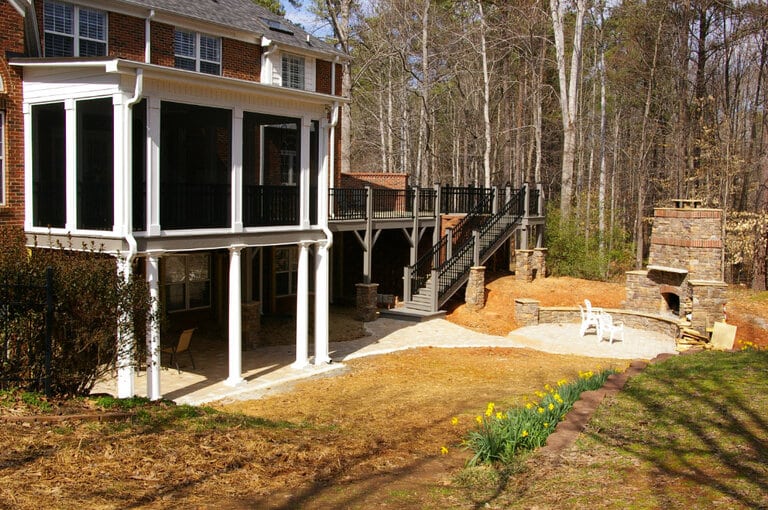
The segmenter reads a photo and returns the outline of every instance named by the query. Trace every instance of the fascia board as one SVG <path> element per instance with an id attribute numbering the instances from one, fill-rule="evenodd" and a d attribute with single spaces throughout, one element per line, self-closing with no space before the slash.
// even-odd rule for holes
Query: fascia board
<path id="1" fill-rule="evenodd" d="M 268 96 L 279 98 L 287 98 L 312 104 L 328 105 L 334 102 L 348 103 L 350 99 L 339 96 L 270 85 L 240 79 L 219 76 L 156 65 L 118 59 L 61 59 L 63 60 L 17 58 L 10 61 L 11 66 L 35 68 L 59 68 L 63 67 L 76 68 L 88 68 L 99 67 L 103 68 L 105 73 L 115 74 L 134 74 L 137 69 L 143 69 L 145 79 L 155 78 L 199 85 L 202 83 L 212 87 L 238 92 L 251 93 L 255 92 Z"/>

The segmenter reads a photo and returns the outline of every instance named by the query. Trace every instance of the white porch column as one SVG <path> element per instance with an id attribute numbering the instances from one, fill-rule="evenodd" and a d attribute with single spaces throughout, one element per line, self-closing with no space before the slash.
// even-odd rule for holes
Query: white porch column
<path id="1" fill-rule="evenodd" d="M 74 99 L 67 99 L 64 101 L 65 109 L 65 141 L 66 139 L 65 154 L 66 206 L 66 217 L 65 228 L 70 232 L 76 230 L 77 226 L 77 174 L 76 151 L 76 126 L 77 122 Z"/>
<path id="2" fill-rule="evenodd" d="M 309 243 L 301 242 L 298 246 L 297 283 L 296 320 L 296 359 L 292 366 L 295 368 L 303 368 L 307 366 L 308 362 L 309 312 L 309 278 L 308 271 Z"/>
<path id="3" fill-rule="evenodd" d="M 326 243 L 319 243 L 316 248 L 315 263 L 315 326 L 314 330 L 315 350 L 314 364 L 317 365 L 328 363 L 332 360 L 329 356 L 329 294 L 329 251 Z"/>
<path id="4" fill-rule="evenodd" d="M 243 108 L 237 107 L 233 110 L 232 123 L 232 131 L 231 152 L 232 164 L 231 187 L 231 206 L 232 230 L 235 232 L 243 232 L 242 198 L 243 190 L 242 186 L 243 158 Z"/>
<path id="5" fill-rule="evenodd" d="M 310 117 L 303 117 L 300 128 L 300 145 L 301 149 L 300 160 L 300 173 L 299 184 L 300 206 L 300 227 L 307 228 L 310 224 L 310 200 L 311 188 L 310 149 L 310 131 L 312 124 Z"/>
<path id="6" fill-rule="evenodd" d="M 131 329 L 125 324 L 126 318 L 121 316 L 117 334 L 117 398 L 129 398 L 134 396 L 134 382 L 135 378 L 133 356 L 135 349 L 135 339 L 131 333 Z M 131 265 L 129 260 L 125 258 L 117 258 L 117 265 L 118 277 L 124 279 L 130 278 L 131 274 Z"/>
<path id="7" fill-rule="evenodd" d="M 242 297 L 241 294 L 241 250 L 245 247 L 241 245 L 229 246 L 230 254 L 229 269 L 229 376 L 225 383 L 230 386 L 235 386 L 243 381 L 242 374 L 242 337 L 241 306 Z"/>
<path id="8" fill-rule="evenodd" d="M 148 284 L 151 302 L 150 317 L 147 324 L 147 395 L 150 400 L 157 400 L 161 398 L 160 375 L 161 360 L 160 329 L 160 294 L 159 271 L 159 255 L 150 253 L 146 260 L 146 279 Z"/>
<path id="9" fill-rule="evenodd" d="M 157 97 L 148 97 L 147 102 L 147 124 L 148 134 L 147 138 L 146 191 L 146 218 L 150 236 L 160 236 L 161 229 L 160 206 L 160 172 L 161 102 Z"/>

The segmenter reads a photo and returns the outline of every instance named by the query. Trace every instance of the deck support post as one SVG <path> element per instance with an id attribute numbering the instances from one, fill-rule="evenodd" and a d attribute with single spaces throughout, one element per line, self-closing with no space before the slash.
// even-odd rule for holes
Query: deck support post
<path id="1" fill-rule="evenodd" d="M 159 322 L 160 304 L 159 266 L 160 260 L 159 254 L 149 254 L 146 260 L 146 279 L 151 300 L 151 311 L 147 326 L 147 365 L 146 369 L 147 379 L 147 395 L 150 400 L 158 400 L 162 397 L 160 383 L 161 349 L 160 326 Z"/>
<path id="2" fill-rule="evenodd" d="M 225 382 L 228 386 L 235 386 L 243 382 L 242 373 L 242 314 L 241 303 L 242 299 L 241 292 L 241 251 L 244 247 L 239 245 L 229 247 L 229 302 L 228 331 L 228 350 L 229 358 L 228 363 L 229 375 Z"/>
<path id="3" fill-rule="evenodd" d="M 118 398 L 129 398 L 134 396 L 135 368 L 133 361 L 133 354 L 135 346 L 135 338 L 128 328 L 122 324 L 118 326 L 117 337 L 118 350 L 117 355 L 117 394 Z M 124 257 L 119 257 L 117 263 L 118 277 L 125 280 L 130 279 L 132 270 L 130 261 Z"/>
<path id="4" fill-rule="evenodd" d="M 305 242 L 299 242 L 298 247 L 297 282 L 296 309 L 296 359 L 292 366 L 299 369 L 304 368 L 308 365 L 309 309 L 309 275 L 308 271 L 309 267 L 309 243 Z"/>

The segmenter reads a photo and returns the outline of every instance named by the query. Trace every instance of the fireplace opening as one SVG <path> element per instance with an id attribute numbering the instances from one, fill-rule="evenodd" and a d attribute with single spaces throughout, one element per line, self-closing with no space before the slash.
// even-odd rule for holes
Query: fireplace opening
<path id="1" fill-rule="evenodd" d="M 666 305 L 666 311 L 670 312 L 676 316 L 680 316 L 680 297 L 676 293 L 666 292 L 661 294 L 663 298 Z"/>

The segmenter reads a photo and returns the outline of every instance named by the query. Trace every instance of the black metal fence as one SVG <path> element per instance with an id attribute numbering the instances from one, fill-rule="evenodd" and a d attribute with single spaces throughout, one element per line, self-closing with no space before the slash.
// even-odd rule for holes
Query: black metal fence
<path id="1" fill-rule="evenodd" d="M 53 269 L 48 267 L 43 281 L 36 281 L 23 277 L 6 278 L 0 281 L 0 388 L 21 387 L 36 391 L 44 391 L 47 396 L 51 396 L 52 329 L 54 304 L 53 285 Z"/>

